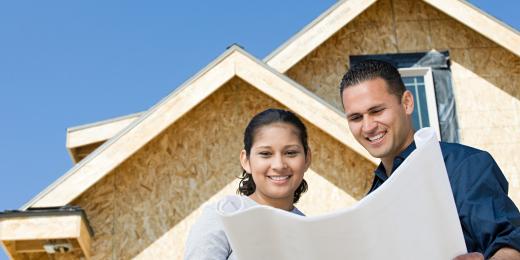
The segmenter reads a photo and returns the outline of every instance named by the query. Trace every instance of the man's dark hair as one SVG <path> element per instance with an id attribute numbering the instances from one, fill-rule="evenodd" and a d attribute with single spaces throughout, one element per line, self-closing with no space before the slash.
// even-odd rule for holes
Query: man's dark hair
<path id="1" fill-rule="evenodd" d="M 365 81 L 381 78 L 387 83 L 389 93 L 396 95 L 400 103 L 402 96 L 406 89 L 398 70 L 390 63 L 378 60 L 365 60 L 353 65 L 346 73 L 343 77 L 340 86 L 340 96 L 341 98 L 345 88 L 359 84 Z"/>

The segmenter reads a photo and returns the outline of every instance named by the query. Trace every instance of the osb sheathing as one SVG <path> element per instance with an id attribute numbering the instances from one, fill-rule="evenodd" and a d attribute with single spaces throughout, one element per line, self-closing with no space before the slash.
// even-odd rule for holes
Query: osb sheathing
<path id="1" fill-rule="evenodd" d="M 342 77 L 348 67 L 350 55 L 362 55 L 396 53 L 425 52 L 433 50 L 449 50 L 452 66 L 452 75 L 461 143 L 489 151 L 496 160 L 509 181 L 509 193 L 517 205 L 520 205 L 520 156 L 516 151 L 520 150 L 520 58 L 469 28 L 421 1 L 409 0 L 380 0 L 366 10 L 289 70 L 286 74 L 337 108 L 342 110 L 338 87 Z"/>
<path id="2" fill-rule="evenodd" d="M 159 255 L 180 258 L 184 247 L 184 241 L 189 227 L 185 220 L 208 199 L 234 181 L 241 172 L 238 156 L 242 146 L 243 131 L 249 119 L 256 113 L 269 107 L 284 107 L 255 89 L 242 80 L 235 78 L 197 106 L 137 152 L 74 202 L 85 209 L 95 233 L 93 238 L 92 253 L 93 259 L 126 259 L 138 256 L 142 258 L 152 255 Z M 374 165 L 306 121 L 309 133 L 309 144 L 313 152 L 312 171 L 318 173 L 319 177 L 310 176 L 309 189 L 314 189 L 313 182 L 324 189 L 314 192 L 323 195 L 306 197 L 299 206 L 304 211 L 308 207 L 314 214 L 318 213 L 312 205 L 319 205 L 324 212 L 330 211 L 322 201 L 330 193 L 330 198 L 345 198 L 349 203 L 363 196 L 371 182 L 371 172 Z M 228 193 L 234 193 L 235 188 L 228 189 Z M 181 225 L 181 230 L 176 229 L 177 225 Z M 333 185 L 337 190 L 328 188 Z M 328 207 L 339 207 L 335 204 Z M 152 248 L 157 250 L 146 250 Z"/>

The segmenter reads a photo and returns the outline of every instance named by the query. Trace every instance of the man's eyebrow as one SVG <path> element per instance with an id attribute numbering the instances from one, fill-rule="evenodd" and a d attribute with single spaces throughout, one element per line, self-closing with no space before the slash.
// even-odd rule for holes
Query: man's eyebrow
<path id="1" fill-rule="evenodd" d="M 383 104 L 378 104 L 373 106 L 368 109 L 367 108 L 367 112 L 374 112 L 372 111 L 377 110 L 385 107 L 385 105 Z M 363 114 L 363 112 L 359 112 L 349 113 L 346 112 L 346 117 L 349 117 L 361 115 Z"/>
<path id="2" fill-rule="evenodd" d="M 380 105 L 376 105 L 374 106 L 369 108 L 368 111 L 371 111 L 383 108 L 385 106 L 382 104 L 378 104 Z"/>

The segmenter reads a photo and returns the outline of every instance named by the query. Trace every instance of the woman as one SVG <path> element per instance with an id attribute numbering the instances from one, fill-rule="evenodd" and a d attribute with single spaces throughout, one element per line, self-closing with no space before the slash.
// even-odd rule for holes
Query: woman
<path id="1" fill-rule="evenodd" d="M 246 208 L 259 204 L 270 206 L 289 211 L 295 214 L 304 215 L 294 205 L 299 199 L 302 193 L 307 190 L 307 184 L 303 177 L 311 162 L 311 153 L 308 145 L 306 128 L 300 119 L 291 112 L 278 109 L 268 109 L 254 116 L 246 127 L 244 135 L 244 148 L 240 154 L 240 161 L 243 171 L 237 193 L 241 194 L 240 198 Z M 235 259 L 222 225 L 217 217 L 216 204 L 212 204 L 205 207 L 201 216 L 192 227 L 186 243 L 185 254 L 185 259 Z"/>

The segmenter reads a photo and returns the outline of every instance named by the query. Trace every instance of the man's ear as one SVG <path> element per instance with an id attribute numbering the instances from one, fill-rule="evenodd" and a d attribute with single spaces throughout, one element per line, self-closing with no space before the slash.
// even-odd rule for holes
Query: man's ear
<path id="1" fill-rule="evenodd" d="M 247 173 L 251 173 L 251 168 L 249 163 L 249 159 L 248 159 L 246 151 L 243 149 L 240 154 L 240 162 L 242 167 Z"/>
<path id="2" fill-rule="evenodd" d="M 414 108 L 414 101 L 413 94 L 408 90 L 406 90 L 403 94 L 401 101 L 401 105 L 402 104 L 406 114 L 410 116 L 413 112 Z"/>

